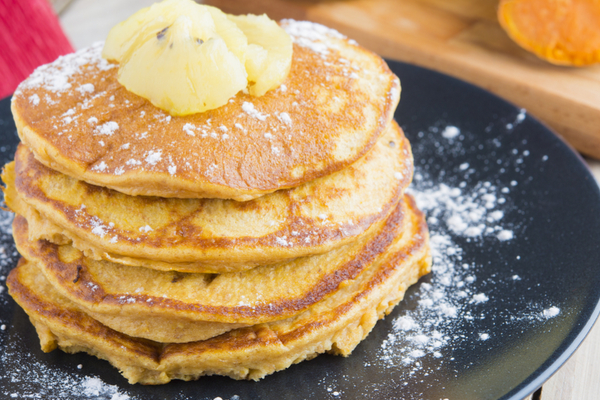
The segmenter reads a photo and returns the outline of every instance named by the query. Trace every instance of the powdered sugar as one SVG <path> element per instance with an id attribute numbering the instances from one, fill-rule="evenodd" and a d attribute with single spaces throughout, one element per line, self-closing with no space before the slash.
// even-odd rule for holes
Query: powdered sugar
<path id="1" fill-rule="evenodd" d="M 472 297 L 472 302 L 475 303 L 483 303 L 488 301 L 489 300 L 488 296 L 483 293 L 478 293 Z"/>
<path id="2" fill-rule="evenodd" d="M 90 225 L 94 228 L 91 230 L 92 234 L 96 235 L 100 237 L 104 237 L 109 229 L 111 228 L 110 226 L 106 226 L 98 217 L 94 216 L 90 219 Z"/>
<path id="3" fill-rule="evenodd" d="M 110 400 L 126 400 L 132 398 L 128 395 L 120 392 L 118 387 L 113 385 L 108 385 L 98 378 L 94 377 L 85 377 L 82 382 L 83 394 L 89 398 L 103 396 L 110 396 Z"/>
<path id="4" fill-rule="evenodd" d="M 102 49 L 103 43 L 96 43 L 92 46 L 81 50 L 77 52 L 60 57 L 52 63 L 41 66 L 36 69 L 29 78 L 22 83 L 22 87 L 31 88 L 40 87 L 53 92 L 59 95 L 72 87 L 70 80 L 72 76 L 80 72 L 82 67 L 88 64 L 95 64 L 99 69 L 104 70 L 110 69 L 116 67 L 116 64 L 111 64 L 101 58 L 100 54 Z M 87 87 L 83 90 L 88 91 L 90 87 Z"/>
<path id="5" fill-rule="evenodd" d="M 507 130 L 511 130 L 513 129 L 524 121 L 526 117 L 526 109 L 523 108 L 522 107 L 512 123 L 510 123 L 506 124 L 506 128 Z"/>
<path id="6" fill-rule="evenodd" d="M 489 182 L 483 182 L 475 185 L 474 189 L 467 191 L 459 187 L 451 187 L 443 183 L 415 192 L 416 199 L 422 210 L 429 212 L 429 223 L 437 224 L 441 218 L 454 234 L 462 235 L 471 238 L 495 235 L 500 240 L 512 240 L 512 232 L 498 224 L 505 213 L 495 208 L 498 206 L 497 187 Z"/>
<path id="7" fill-rule="evenodd" d="M 82 95 L 86 93 L 93 93 L 95 89 L 94 85 L 90 83 L 86 83 L 78 87 L 77 89 Z"/>
<path id="8" fill-rule="evenodd" d="M 346 37 L 337 31 L 320 24 L 308 21 L 297 21 L 290 19 L 286 19 L 281 21 L 282 26 L 291 37 L 293 42 L 303 47 L 306 47 L 323 56 L 327 55 L 332 44 L 328 38 L 345 39 Z"/>
<path id="9" fill-rule="evenodd" d="M 101 161 L 101 162 L 95 165 L 90 169 L 93 171 L 97 171 L 102 172 L 106 171 L 107 167 L 107 164 L 103 161 Z"/>
<path id="10" fill-rule="evenodd" d="M 264 114 L 258 111 L 252 103 L 248 102 L 244 102 L 242 105 L 242 110 L 246 113 L 252 117 L 257 119 L 261 121 L 265 121 L 268 116 L 268 114 Z"/>
<path id="11" fill-rule="evenodd" d="M 557 307 L 553 306 L 549 308 L 542 311 L 542 317 L 548 319 L 553 318 L 559 315 L 560 313 L 560 309 Z"/>
<path id="12" fill-rule="evenodd" d="M 278 114 L 277 117 L 280 121 L 289 126 L 293 125 L 292 124 L 292 120 L 288 113 L 284 112 L 282 112 Z"/>
<path id="13" fill-rule="evenodd" d="M 190 136 L 195 136 L 194 129 L 196 129 L 196 128 L 193 124 L 189 123 L 186 123 L 183 127 L 183 131 Z"/>
<path id="14" fill-rule="evenodd" d="M 162 159 L 162 152 L 161 150 L 155 151 L 150 150 L 152 151 L 149 151 L 145 159 L 146 162 L 151 165 L 154 165 Z"/>
<path id="15" fill-rule="evenodd" d="M 40 99 L 38 95 L 37 94 L 33 94 L 28 98 L 30 103 L 34 105 L 35 106 L 39 105 L 40 101 Z"/>
<path id="16" fill-rule="evenodd" d="M 139 228 L 139 231 L 143 233 L 147 233 L 151 231 L 153 231 L 153 230 L 149 225 L 145 225 L 145 226 Z"/>
<path id="17" fill-rule="evenodd" d="M 110 136 L 114 134 L 115 132 L 119 127 L 118 123 L 117 123 L 113 121 L 109 121 L 105 123 L 96 127 L 94 132 L 101 135 L 105 135 Z M 92 118 L 96 119 L 93 117 L 88 120 L 89 123 Z"/>
<path id="18" fill-rule="evenodd" d="M 12 335 L 11 341 L 13 345 L 7 348 L 0 357 L 2 365 L 11 365 L 10 369 L 4 369 L 3 377 L 9 380 L 11 384 L 0 389 L 3 398 L 63 399 L 127 400 L 134 400 L 139 398 L 127 393 L 117 386 L 106 383 L 96 376 L 81 376 L 81 372 L 67 372 L 63 369 L 58 369 L 39 360 L 39 356 L 33 354 L 26 350 L 25 344 L 20 336 Z M 81 367 L 77 366 L 77 370 L 84 370 L 84 365 L 80 363 Z"/>
<path id="19" fill-rule="evenodd" d="M 442 132 L 442 136 L 447 139 L 452 139 L 456 137 L 460 134 L 460 130 L 457 127 L 453 126 L 447 126 Z"/>
<path id="20" fill-rule="evenodd" d="M 497 234 L 497 238 L 502 241 L 510 240 L 513 239 L 514 236 L 512 231 L 508 230 L 502 230 Z"/>

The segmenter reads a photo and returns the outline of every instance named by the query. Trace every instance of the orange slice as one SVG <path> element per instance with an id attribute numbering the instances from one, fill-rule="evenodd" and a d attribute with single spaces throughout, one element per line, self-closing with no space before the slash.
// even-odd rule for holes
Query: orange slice
<path id="1" fill-rule="evenodd" d="M 600 0 L 501 0 L 498 9 L 498 18 L 502 27 L 515 42 L 525 49 L 554 64 L 576 66 L 582 66 L 600 62 Z"/>

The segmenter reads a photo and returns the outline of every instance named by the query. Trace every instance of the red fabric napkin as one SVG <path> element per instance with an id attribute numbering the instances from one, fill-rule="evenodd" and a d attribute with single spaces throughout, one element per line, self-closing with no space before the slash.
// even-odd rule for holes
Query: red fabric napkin
<path id="1" fill-rule="evenodd" d="M 59 56 L 73 52 L 73 48 L 63 31 L 57 17 L 47 0 L 0 0 L 0 37 L 2 41 L 0 45 L 0 98 L 4 98 L 12 93 L 20 82 L 30 75 L 36 67 L 54 60 Z"/>

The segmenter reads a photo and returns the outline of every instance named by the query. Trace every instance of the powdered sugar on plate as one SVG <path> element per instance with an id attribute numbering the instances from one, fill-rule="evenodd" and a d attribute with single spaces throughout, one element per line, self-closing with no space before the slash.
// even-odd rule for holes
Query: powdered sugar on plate
<path id="1" fill-rule="evenodd" d="M 556 305 L 541 303 L 529 303 L 517 312 L 506 310 L 489 310 L 488 303 L 504 284 L 522 284 L 520 275 L 495 273 L 482 284 L 478 275 L 488 266 L 479 263 L 464 248 L 501 248 L 519 240 L 519 234 L 527 227 L 504 220 L 507 213 L 519 211 L 510 196 L 518 182 L 505 182 L 499 177 L 510 168 L 520 171 L 529 150 L 511 151 L 512 159 L 491 163 L 490 169 L 497 169 L 497 174 L 488 172 L 488 179 L 480 181 L 473 180 L 476 172 L 466 161 L 452 171 L 442 170 L 435 175 L 426 168 L 419 168 L 419 161 L 410 191 L 415 198 L 418 206 L 427 216 L 433 260 L 432 273 L 405 299 L 414 305 L 403 312 L 392 321 L 392 328 L 379 347 L 375 365 L 396 370 L 405 384 L 418 377 L 433 375 L 454 360 L 453 353 L 474 343 L 493 342 L 495 332 L 477 329 L 477 321 L 498 317 L 493 313 L 501 314 L 506 323 L 527 325 L 543 323 L 560 315 L 562 311 Z M 460 157 L 464 151 L 461 133 L 458 127 L 437 125 L 420 134 L 419 146 L 430 146 L 446 153 L 450 157 Z M 517 117 L 519 124 L 524 118 Z M 494 182 L 489 177 L 498 177 Z M 471 331 L 464 326 L 473 326 Z M 484 286 L 489 291 L 481 291 Z"/>
<path id="2" fill-rule="evenodd" d="M 10 365 L 11 369 L 5 369 L 3 378 L 11 383 L 0 389 L 0 393 L 3 398 L 55 399 L 126 400 L 138 399 L 138 397 L 133 397 L 117 386 L 106 383 L 96 376 L 84 376 L 74 373 L 70 373 L 39 361 L 39 358 L 24 350 L 25 344 L 17 336 L 14 341 L 15 346 L 10 346 L 0 357 L 3 365 Z"/>

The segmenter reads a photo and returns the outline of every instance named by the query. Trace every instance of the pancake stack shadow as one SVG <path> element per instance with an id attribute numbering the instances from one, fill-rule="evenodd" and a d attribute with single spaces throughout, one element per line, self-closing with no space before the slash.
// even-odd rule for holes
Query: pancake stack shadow
<path id="1" fill-rule="evenodd" d="M 14 93 L 12 108 L 21 141 L 14 160 L 3 171 L 5 202 L 17 214 L 12 231 L 22 259 L 6 280 L 12 296 L 28 314 L 39 335 L 43 350 L 85 351 L 112 363 L 131 383 L 158 384 L 216 374 L 254 380 L 325 352 L 346 356 L 402 298 L 406 289 L 431 269 L 426 222 L 410 196 L 404 193 L 412 178 L 413 162 L 409 143 L 392 117 L 400 96 L 400 84 L 382 59 L 332 30 L 309 22 L 282 21 L 295 42 L 292 68 L 284 85 L 259 98 L 240 93 L 219 109 L 183 117 L 173 117 L 117 84 L 117 66 L 100 58 L 100 46 L 91 47 L 39 68 Z"/>

